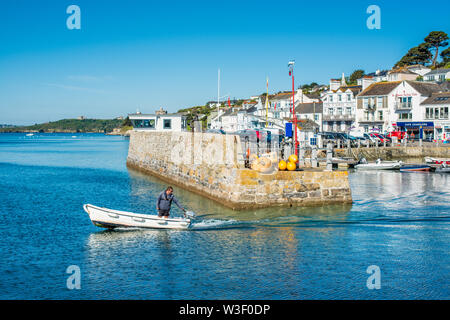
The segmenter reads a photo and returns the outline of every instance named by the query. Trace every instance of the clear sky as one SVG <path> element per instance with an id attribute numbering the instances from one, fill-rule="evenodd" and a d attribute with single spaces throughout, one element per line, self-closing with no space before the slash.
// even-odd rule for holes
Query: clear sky
<path id="1" fill-rule="evenodd" d="M 84 115 L 91 118 L 111 118 L 140 110 L 144 113 L 151 113 L 162 106 L 171 112 L 217 99 L 217 69 L 221 68 L 221 94 L 240 99 L 265 92 L 266 77 L 269 77 L 269 92 L 275 92 L 292 88 L 286 65 L 290 59 L 295 59 L 296 86 L 312 82 L 325 83 L 345 72 L 347 76 L 358 67 L 368 72 L 392 67 L 410 48 L 419 44 L 430 31 L 444 31 L 450 34 L 450 0 L 425 1 L 407 0 L 302 1 L 257 1 L 235 0 L 217 1 L 82 0 L 2 0 L 0 5 L 0 123 L 17 124 L 32 124 Z M 66 7 L 76 3 L 81 9 L 81 30 L 68 30 Z M 369 30 L 366 25 L 368 5 L 377 4 L 381 10 L 381 30 Z"/>

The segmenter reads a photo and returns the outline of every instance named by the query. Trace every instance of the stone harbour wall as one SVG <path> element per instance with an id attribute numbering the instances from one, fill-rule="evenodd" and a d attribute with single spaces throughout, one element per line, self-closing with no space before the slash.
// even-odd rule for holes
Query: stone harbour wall
<path id="1" fill-rule="evenodd" d="M 265 174 L 245 168 L 241 143 L 239 136 L 207 133 L 175 132 L 136 132 L 131 133 L 127 162 L 128 166 L 157 177 L 169 183 L 200 194 L 233 209 L 259 208 L 273 206 L 313 206 L 333 204 L 351 203 L 352 200 L 347 171 L 335 171 L 329 172 L 319 168 L 293 172 L 285 171 L 275 171 L 271 174 Z"/>

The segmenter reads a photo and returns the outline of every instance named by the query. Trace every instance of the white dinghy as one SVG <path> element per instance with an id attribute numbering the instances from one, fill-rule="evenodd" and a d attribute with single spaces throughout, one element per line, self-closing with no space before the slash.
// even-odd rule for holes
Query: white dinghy
<path id="1" fill-rule="evenodd" d="M 139 214 L 128 212 L 115 210 L 99 207 L 89 204 L 85 204 L 83 207 L 88 214 L 93 224 L 99 227 L 111 229 L 119 227 L 157 228 L 158 229 L 189 229 L 194 218 L 195 214 L 189 211 L 181 218 L 161 218 L 156 215 Z"/>
<path id="2" fill-rule="evenodd" d="M 400 161 L 382 161 L 379 159 L 374 163 L 364 163 L 356 165 L 355 168 L 359 170 L 399 170 L 402 166 L 402 162 Z"/>

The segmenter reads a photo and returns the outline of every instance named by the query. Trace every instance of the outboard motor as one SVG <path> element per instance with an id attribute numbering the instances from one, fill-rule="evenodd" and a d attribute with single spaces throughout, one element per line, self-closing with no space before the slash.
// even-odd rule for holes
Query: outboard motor
<path id="1" fill-rule="evenodd" d="M 184 213 L 184 217 L 187 219 L 195 220 L 194 219 L 196 218 L 196 214 L 192 211 L 187 211 Z"/>

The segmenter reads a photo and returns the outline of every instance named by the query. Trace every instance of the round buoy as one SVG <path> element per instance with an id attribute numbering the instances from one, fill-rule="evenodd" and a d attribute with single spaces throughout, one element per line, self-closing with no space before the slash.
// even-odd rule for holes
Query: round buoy
<path id="1" fill-rule="evenodd" d="M 297 163 L 298 162 L 298 158 L 297 155 L 293 154 L 294 155 L 290 155 L 288 159 L 289 162 Z"/>
<path id="2" fill-rule="evenodd" d="M 287 166 L 287 165 L 286 161 L 282 160 L 279 162 L 279 170 L 283 171 L 286 170 Z"/>
<path id="3" fill-rule="evenodd" d="M 249 160 L 251 163 L 256 161 L 259 158 L 258 155 L 254 154 L 252 154 L 249 156 Z"/>
<path id="4" fill-rule="evenodd" d="M 293 162 L 289 161 L 287 164 L 287 169 L 290 171 L 292 171 L 296 170 L 296 164 Z"/>

